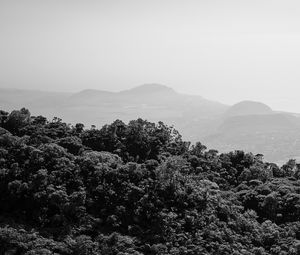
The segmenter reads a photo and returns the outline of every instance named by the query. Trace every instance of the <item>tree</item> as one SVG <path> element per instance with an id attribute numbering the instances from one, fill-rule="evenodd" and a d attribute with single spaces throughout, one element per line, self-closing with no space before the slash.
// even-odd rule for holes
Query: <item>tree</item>
<path id="1" fill-rule="evenodd" d="M 23 108 L 20 110 L 16 110 L 11 112 L 8 117 L 4 124 L 4 128 L 5 128 L 14 134 L 18 134 L 19 129 L 29 124 L 30 120 L 30 113 L 28 109 Z"/>
<path id="2" fill-rule="evenodd" d="M 3 127 L 4 123 L 7 121 L 9 113 L 5 111 L 1 110 L 0 111 L 0 127 Z"/>

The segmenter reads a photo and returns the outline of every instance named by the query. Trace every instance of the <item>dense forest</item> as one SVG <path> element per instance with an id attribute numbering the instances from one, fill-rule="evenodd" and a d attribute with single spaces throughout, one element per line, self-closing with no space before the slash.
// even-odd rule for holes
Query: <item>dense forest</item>
<path id="1" fill-rule="evenodd" d="M 281 167 L 275 164 L 263 161 L 262 155 L 255 155 L 241 151 L 222 153 L 207 148 L 199 142 L 193 145 L 183 140 L 180 134 L 174 128 L 161 123 L 152 123 L 142 119 L 133 120 L 126 124 L 119 120 L 98 129 L 94 126 L 86 129 L 83 124 L 70 125 L 57 118 L 49 120 L 42 116 L 31 116 L 29 111 L 25 108 L 10 112 L 0 111 L 0 254 L 16 255 L 21 254 L 31 255 L 35 254 L 90 255 L 96 254 L 111 255 L 139 255 L 228 254 L 235 255 L 300 254 L 300 166 L 292 159 Z"/>

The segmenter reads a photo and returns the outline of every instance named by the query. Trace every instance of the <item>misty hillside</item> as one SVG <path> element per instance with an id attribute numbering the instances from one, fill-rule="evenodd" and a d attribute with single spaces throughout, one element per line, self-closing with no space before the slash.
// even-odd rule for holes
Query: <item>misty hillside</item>
<path id="1" fill-rule="evenodd" d="M 75 94 L 70 97 L 64 102 L 63 107 L 66 111 L 71 111 L 75 108 L 84 106 L 87 107 L 100 109 L 102 115 L 95 115 L 100 118 L 99 123 L 95 123 L 95 119 L 90 117 L 87 121 L 94 124 L 100 125 L 107 122 L 107 120 L 103 115 L 112 113 L 115 115 L 112 119 L 115 117 L 122 117 L 126 120 L 132 119 L 132 117 L 144 117 L 148 119 L 155 120 L 162 118 L 169 118 L 170 120 L 184 117 L 188 115 L 194 118 L 204 118 L 214 116 L 224 112 L 228 108 L 225 105 L 207 100 L 199 96 L 193 96 L 180 94 L 168 87 L 156 84 L 147 84 L 129 90 L 121 91 L 116 93 L 104 91 L 90 90 L 85 90 Z"/>
<path id="2" fill-rule="evenodd" d="M 243 101 L 232 106 L 228 106 L 217 102 L 211 101 L 199 96 L 181 94 L 166 86 L 158 84 L 146 84 L 134 88 L 118 92 L 112 92 L 100 90 L 84 90 L 77 93 L 63 93 L 25 90 L 0 89 L 0 105 L 2 109 L 8 110 L 19 109 L 23 107 L 29 108 L 34 115 L 43 115 L 51 119 L 57 115 L 69 123 L 82 123 L 87 127 L 94 125 L 98 127 L 111 122 L 117 119 L 121 119 L 126 122 L 140 117 L 155 122 L 162 121 L 177 128 L 185 139 L 194 142 L 201 140 L 210 147 L 223 151 L 238 149 L 264 154 L 266 160 L 279 162 L 292 158 L 300 158 L 300 117 L 287 113 L 274 111 L 268 106 L 261 102 Z"/>
<path id="3" fill-rule="evenodd" d="M 34 112 L 37 114 L 43 114 L 50 116 L 54 114 L 56 110 L 55 109 L 61 105 L 71 94 L 70 93 L 50 92 L 34 90 L 11 89 L 7 88 L 0 88 L 0 104 L 3 109 L 12 110 L 23 107 L 33 108 Z"/>
<path id="4" fill-rule="evenodd" d="M 281 163 L 290 158 L 294 158 L 299 159 L 300 153 L 300 118 L 292 114 L 272 111 L 270 107 L 262 103 L 245 101 L 232 106 L 224 114 L 216 131 L 201 140 L 208 145 L 221 151 L 230 151 L 236 149 L 241 149 L 255 153 L 260 153 L 264 154 L 266 160 L 273 161 Z"/>
<path id="5" fill-rule="evenodd" d="M 200 96 L 186 95 L 178 93 L 166 86 L 157 84 L 147 84 L 131 89 L 118 92 L 112 92 L 97 90 L 85 90 L 72 94 L 17 90 L 2 89 L 0 98 L 1 108 L 9 110 L 24 107 L 30 108 L 33 114 L 41 114 L 51 118 L 55 116 L 59 116 L 69 123 L 73 123 L 82 122 L 88 127 L 92 125 L 100 126 L 118 119 L 126 121 L 140 117 L 153 121 L 158 121 L 162 120 L 171 125 L 175 125 L 182 133 L 186 138 L 194 140 L 196 137 L 195 132 L 202 137 L 209 134 L 212 121 L 215 117 L 225 112 L 229 108 L 226 105 L 205 99 Z"/>
<path id="6" fill-rule="evenodd" d="M 231 107 L 226 111 L 225 115 L 229 117 L 232 116 L 255 115 L 272 114 L 273 112 L 271 108 L 265 104 L 261 103 L 262 102 L 247 101 L 243 101 L 236 104 Z"/>

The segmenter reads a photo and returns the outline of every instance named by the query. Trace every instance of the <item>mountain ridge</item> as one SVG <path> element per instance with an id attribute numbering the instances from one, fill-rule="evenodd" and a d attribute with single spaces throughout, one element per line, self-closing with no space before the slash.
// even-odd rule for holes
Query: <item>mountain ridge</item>
<path id="1" fill-rule="evenodd" d="M 191 95 L 179 93 L 167 86 L 151 83 L 116 92 L 103 90 L 87 89 L 74 93 L 67 93 L 9 89 L 0 89 L 0 103 L 1 109 L 9 111 L 25 107 L 31 110 L 33 115 L 43 115 L 50 119 L 54 117 L 59 117 L 73 124 L 81 122 L 87 126 L 94 125 L 99 127 L 112 122 L 118 118 L 126 122 L 134 119 L 141 118 L 154 122 L 162 121 L 168 125 L 174 126 L 182 134 L 183 138 L 192 142 L 202 141 L 209 147 L 224 151 L 237 148 L 264 154 L 268 160 L 276 161 L 276 157 L 284 155 L 289 158 L 294 151 L 300 158 L 300 119 L 298 114 L 274 111 L 267 105 L 260 102 L 245 100 L 231 106 L 207 99 L 199 95 Z"/>
<path id="2" fill-rule="evenodd" d="M 149 93 L 151 94 L 162 93 L 177 94 L 177 92 L 172 88 L 165 85 L 154 83 L 147 83 L 149 84 L 144 84 L 134 87 L 133 88 L 119 91 L 119 93 L 124 94 L 142 94 Z"/>

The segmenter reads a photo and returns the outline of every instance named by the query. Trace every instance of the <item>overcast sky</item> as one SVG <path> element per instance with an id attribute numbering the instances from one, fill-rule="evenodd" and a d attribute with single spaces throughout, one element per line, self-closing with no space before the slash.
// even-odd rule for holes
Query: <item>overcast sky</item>
<path id="1" fill-rule="evenodd" d="M 231 104 L 246 99 L 263 101 L 275 109 L 279 109 L 300 112 L 300 2 L 287 0 L 253 0 L 249 1 L 237 0 L 118 0 L 69 0 L 0 0 L 0 87 L 7 87 L 62 91 L 77 91 L 89 88 L 117 91 L 146 83 L 160 83 L 171 87 L 180 92 L 202 95 L 207 98 Z"/>

